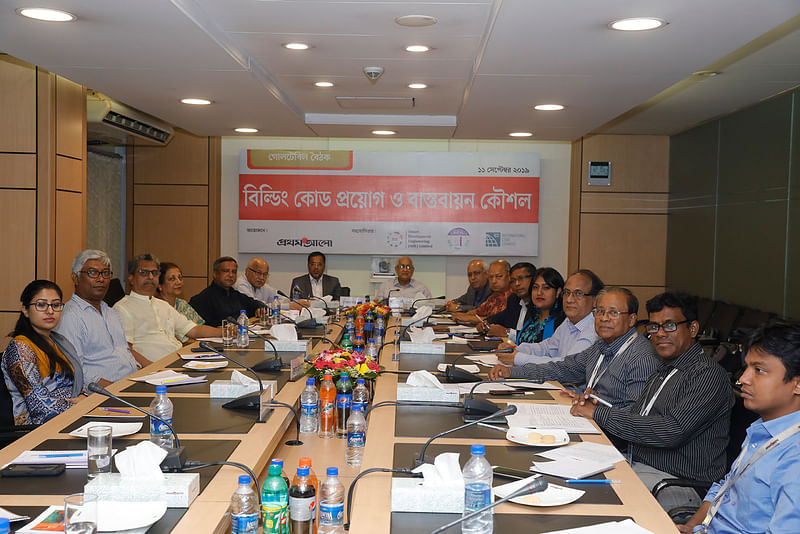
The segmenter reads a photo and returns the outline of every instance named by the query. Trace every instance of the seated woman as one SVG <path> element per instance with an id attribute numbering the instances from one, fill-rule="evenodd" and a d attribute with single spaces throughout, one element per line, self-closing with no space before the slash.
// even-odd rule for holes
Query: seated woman
<path id="1" fill-rule="evenodd" d="M 61 289 L 55 283 L 45 280 L 36 280 L 27 285 L 21 295 L 22 311 L 14 329 L 9 335 L 13 338 L 3 353 L 0 363 L 7 388 L 12 398 L 14 420 L 16 425 L 29 424 L 41 424 L 71 407 L 77 400 L 83 388 L 83 376 L 78 358 L 72 345 L 62 336 L 52 330 L 58 324 L 63 306 Z"/>
<path id="2" fill-rule="evenodd" d="M 183 284 L 182 272 L 176 264 L 168 262 L 164 262 L 160 264 L 160 272 L 156 296 L 167 302 L 183 315 L 198 325 L 206 324 L 204 320 L 192 307 L 188 302 L 178 297 L 178 295 L 182 294 Z"/>
<path id="3" fill-rule="evenodd" d="M 563 278 L 557 270 L 549 267 L 537 269 L 530 287 L 530 295 L 533 308 L 527 318 L 521 331 L 517 333 L 516 344 L 525 343 L 537 343 L 552 336 L 553 332 L 563 321 L 565 317 L 563 309 L 561 294 L 565 284 Z"/>

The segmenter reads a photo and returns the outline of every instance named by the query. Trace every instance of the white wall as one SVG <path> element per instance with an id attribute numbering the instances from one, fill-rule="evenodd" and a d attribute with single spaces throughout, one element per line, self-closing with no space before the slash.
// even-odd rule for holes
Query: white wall
<path id="1" fill-rule="evenodd" d="M 537 266 L 550 266 L 559 270 L 566 278 L 569 204 L 570 142 L 409 140 L 395 139 L 290 138 L 243 137 L 222 137 L 221 213 L 221 254 L 239 258 L 240 266 L 244 266 L 254 254 L 238 254 L 238 196 L 239 156 L 242 149 L 302 149 L 376 151 L 533 152 L 540 154 L 541 169 L 539 225 L 539 255 L 535 257 L 507 257 L 508 262 L 530 261 Z M 446 294 L 449 299 L 458 296 L 466 289 L 466 266 L 473 257 L 451 256 L 414 256 L 415 278 L 427 284 L 434 296 Z M 340 278 L 342 285 L 351 287 L 351 295 L 373 294 L 373 287 L 370 283 L 371 256 L 327 254 L 327 272 Z M 287 292 L 292 278 L 306 272 L 306 254 L 272 254 L 264 257 L 270 264 L 270 285 Z M 489 262 L 496 258 L 484 257 Z"/>

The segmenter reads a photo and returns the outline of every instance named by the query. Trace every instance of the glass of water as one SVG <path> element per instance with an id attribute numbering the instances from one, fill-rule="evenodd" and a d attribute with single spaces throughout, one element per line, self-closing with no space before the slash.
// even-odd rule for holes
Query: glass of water
<path id="1" fill-rule="evenodd" d="M 223 320 L 221 325 L 222 327 L 222 333 L 223 345 L 227 347 L 232 346 L 234 343 L 235 338 L 237 329 L 237 325 L 227 320 Z"/>
<path id="2" fill-rule="evenodd" d="M 65 534 L 96 534 L 97 530 L 97 496 L 93 494 L 81 493 L 76 493 L 66 497 L 64 501 L 64 528 Z"/>
<path id="3" fill-rule="evenodd" d="M 111 472 L 112 441 L 112 427 L 107 425 L 93 425 L 87 431 L 88 480 L 90 480 L 96 477 L 100 473 L 107 473 Z"/>

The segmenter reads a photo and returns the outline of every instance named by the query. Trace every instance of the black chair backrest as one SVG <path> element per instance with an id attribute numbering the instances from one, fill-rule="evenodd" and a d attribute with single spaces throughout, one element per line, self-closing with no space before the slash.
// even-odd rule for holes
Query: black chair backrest
<path id="1" fill-rule="evenodd" d="M 697 304 L 698 321 L 700 329 L 699 332 L 704 332 L 707 326 L 707 324 L 712 315 L 717 302 L 708 298 L 699 298 Z"/>
<path id="2" fill-rule="evenodd" d="M 340 289 L 340 296 L 345 296 L 349 297 L 350 295 L 350 287 L 346 286 L 342 286 Z"/>
<path id="3" fill-rule="evenodd" d="M 103 300 L 111 307 L 124 297 L 125 293 L 119 278 L 112 278 L 110 282 L 108 290 Z"/>
<path id="4" fill-rule="evenodd" d="M 4 375 L 0 368 L 0 428 L 9 428 L 14 425 L 13 406 L 11 395 L 6 385 Z"/>
<path id="5" fill-rule="evenodd" d="M 712 329 L 717 332 L 717 338 L 721 341 L 728 341 L 741 311 L 740 307 L 735 305 L 722 302 L 718 302 L 708 323 L 707 330 Z"/>

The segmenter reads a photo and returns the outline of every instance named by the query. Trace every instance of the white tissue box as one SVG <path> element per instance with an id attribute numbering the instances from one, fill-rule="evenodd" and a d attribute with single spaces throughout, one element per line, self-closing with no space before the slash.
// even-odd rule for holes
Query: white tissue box
<path id="1" fill-rule="evenodd" d="M 311 341 L 309 340 L 286 341 L 270 340 L 275 347 L 275 350 L 279 352 L 304 352 L 308 354 L 311 348 Z M 265 352 L 272 353 L 272 346 L 265 342 Z"/>
<path id="2" fill-rule="evenodd" d="M 400 342 L 400 352 L 403 353 L 430 354 L 445 354 L 446 343 L 422 343 Z"/>
<path id="3" fill-rule="evenodd" d="M 392 512 L 450 513 L 462 513 L 464 505 L 464 493 L 463 488 L 433 487 L 424 487 L 422 478 L 392 478 L 391 507 Z"/>
<path id="4" fill-rule="evenodd" d="M 259 392 L 259 384 L 249 385 L 234 384 L 231 380 L 216 380 L 210 383 L 210 398 L 226 398 L 233 399 L 245 395 Z M 271 399 L 277 388 L 277 381 L 273 380 L 262 380 L 263 385 L 265 390 L 269 389 L 271 392 L 269 396 Z"/>
<path id="5" fill-rule="evenodd" d="M 413 400 L 439 402 L 459 402 L 460 396 L 458 385 L 454 384 L 443 384 L 444 389 L 440 389 L 435 387 L 423 387 L 413 386 L 403 383 L 397 383 L 397 400 Z"/>
<path id="6" fill-rule="evenodd" d="M 102 473 L 85 485 L 84 491 L 98 496 L 98 501 L 117 501 L 132 502 L 155 501 L 166 501 L 169 508 L 187 508 L 199 494 L 200 486 L 198 473 L 164 473 L 164 480 L 158 481 L 145 479 L 141 480 L 125 478 L 119 473 Z"/>

